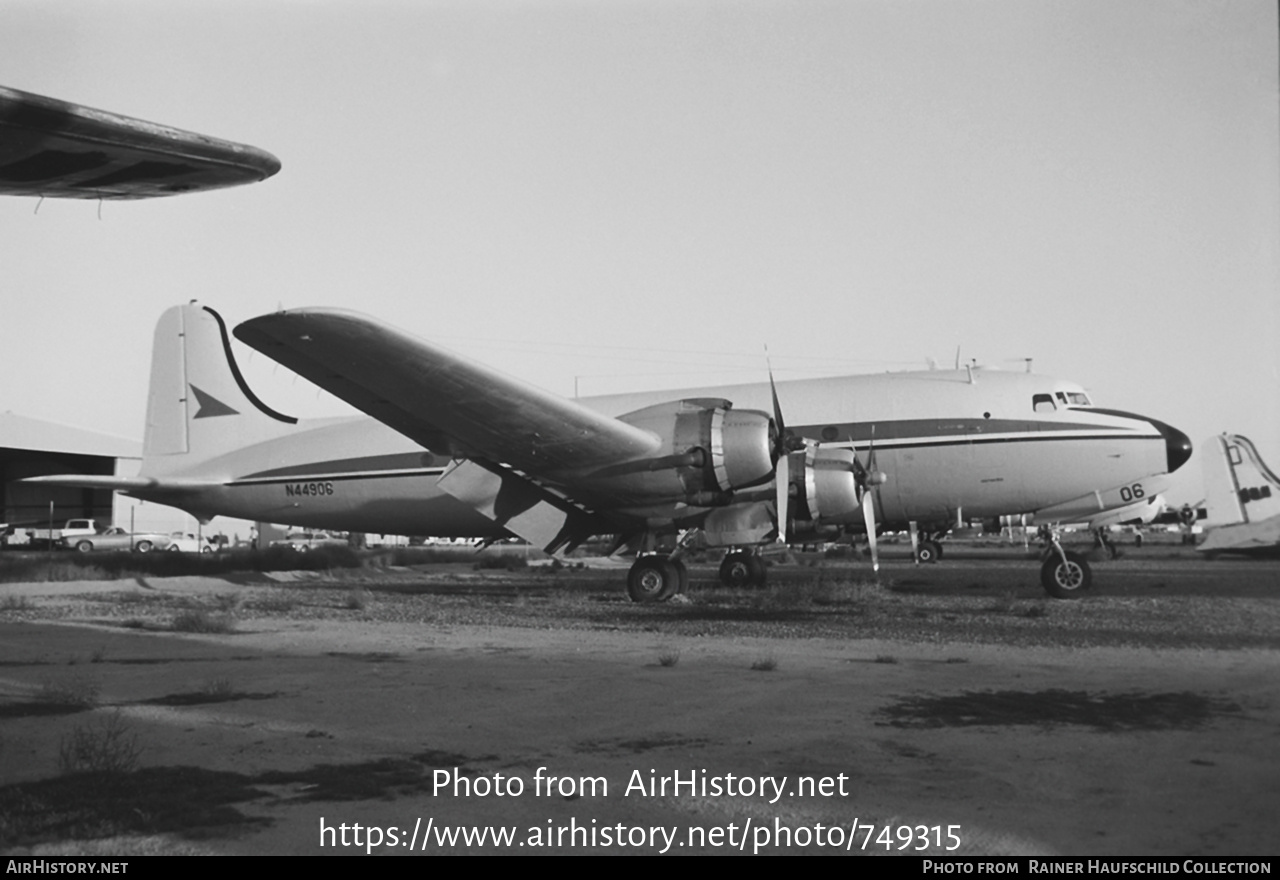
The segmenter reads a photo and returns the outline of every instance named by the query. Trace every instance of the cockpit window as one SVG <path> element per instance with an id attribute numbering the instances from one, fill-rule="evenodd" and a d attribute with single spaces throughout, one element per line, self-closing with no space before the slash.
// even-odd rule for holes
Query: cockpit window
<path id="1" fill-rule="evenodd" d="M 1073 406 L 1091 406 L 1091 402 L 1086 394 L 1079 392 L 1067 392 L 1066 395 L 1069 404 Z"/>
<path id="2" fill-rule="evenodd" d="M 1033 397 L 1033 410 L 1038 413 L 1051 412 L 1057 411 L 1052 394 L 1035 394 Z"/>

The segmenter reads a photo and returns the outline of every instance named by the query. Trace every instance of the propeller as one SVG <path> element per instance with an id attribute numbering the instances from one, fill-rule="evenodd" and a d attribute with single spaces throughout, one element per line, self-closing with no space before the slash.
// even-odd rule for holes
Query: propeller
<path id="1" fill-rule="evenodd" d="M 887 481 L 887 475 L 875 468 L 874 427 L 873 423 L 869 443 L 867 463 L 865 467 L 855 455 L 854 460 L 854 468 L 855 478 L 861 490 L 861 504 L 873 567 L 873 571 L 878 572 L 878 559 L 875 500 L 873 489 Z"/>
<path id="2" fill-rule="evenodd" d="M 786 543 L 790 494 L 789 453 L 804 448 L 803 438 L 794 437 L 787 432 L 766 345 L 765 351 L 768 371 L 776 433 L 772 453 L 775 463 L 775 498 L 778 529 L 777 543 Z"/>

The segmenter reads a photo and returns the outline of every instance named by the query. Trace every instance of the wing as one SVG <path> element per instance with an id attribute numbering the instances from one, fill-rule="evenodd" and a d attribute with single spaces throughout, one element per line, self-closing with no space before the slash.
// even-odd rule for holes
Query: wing
<path id="1" fill-rule="evenodd" d="M 233 186 L 264 180 L 280 170 L 280 161 L 264 150 L 0 86 L 0 194 L 97 199 L 139 199 Z"/>
<path id="2" fill-rule="evenodd" d="M 378 420 L 436 452 L 485 459 L 538 477 L 575 472 L 653 454 L 662 444 L 656 435 L 545 391 L 367 317 L 340 310 L 311 309 L 280 312 L 246 321 L 234 331 L 242 341 Z"/>

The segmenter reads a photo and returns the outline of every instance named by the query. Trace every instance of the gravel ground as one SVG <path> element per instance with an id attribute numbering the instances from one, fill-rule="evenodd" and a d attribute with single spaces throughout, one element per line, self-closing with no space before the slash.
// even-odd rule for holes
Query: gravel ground
<path id="1" fill-rule="evenodd" d="M 634 605 L 620 586 L 624 569 L 477 569 L 468 564 L 221 577 L 0 585 L 0 850 L 7 809 L 16 835 L 31 852 L 317 853 L 317 823 L 340 820 L 406 828 L 415 821 L 545 828 L 570 822 L 715 827 L 742 821 L 959 825 L 967 854 L 1192 855 L 1273 854 L 1280 850 L 1274 820 L 1280 781 L 1277 753 L 1280 582 L 1274 562 L 1208 562 L 1161 551 L 1096 565 L 1094 591 L 1077 601 L 1049 601 L 1039 589 L 1036 565 L 1014 552 L 951 552 L 939 565 L 918 567 L 889 555 L 877 581 L 859 560 L 774 566 L 767 590 L 722 590 L 712 564 L 694 565 L 689 593 L 663 605 Z M 703 772 L 849 778 L 849 794 L 831 798 L 629 797 L 622 795 L 634 773 Z M 114 725 L 141 750 L 128 810 L 93 800 L 93 788 L 57 773 L 64 744 L 79 731 L 109 735 Z M 490 799 L 435 795 L 429 784 L 440 767 L 533 779 L 537 771 L 608 778 L 608 797 Z M 100 842 L 105 827 L 140 836 Z M 494 846 L 431 851 L 511 852 Z"/>
<path id="2" fill-rule="evenodd" d="M 886 639 L 930 643 L 1010 644 L 1020 646 L 1198 648 L 1280 648 L 1280 569 L 1269 563 L 1216 564 L 1173 557 L 1120 560 L 1097 566 L 1099 586 L 1077 602 L 1047 599 L 1037 584 L 1035 564 L 1006 553 L 1003 557 L 959 558 L 937 566 L 888 565 L 874 580 L 866 565 L 843 563 L 774 566 L 768 588 L 730 591 L 717 585 L 714 565 L 693 565 L 688 593 L 661 605 L 636 605 L 625 596 L 621 570 L 521 568 L 511 571 L 480 570 L 461 564 L 245 576 L 240 584 L 205 578 L 195 588 L 183 588 L 193 579 L 161 578 L 102 583 L 89 593 L 70 583 L 29 597 L 20 585 L 7 585 L 0 595 L 0 620 L 50 620 L 109 621 L 140 629 L 168 629 L 180 615 L 204 614 L 232 627 L 262 620 L 356 620 L 445 626 L 460 625 L 660 632 L 686 636 L 745 636 L 775 638 Z"/>

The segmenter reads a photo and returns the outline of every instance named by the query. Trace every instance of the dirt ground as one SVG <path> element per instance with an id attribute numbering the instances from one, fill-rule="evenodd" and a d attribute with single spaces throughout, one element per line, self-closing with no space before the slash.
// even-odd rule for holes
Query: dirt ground
<path id="1" fill-rule="evenodd" d="M 1033 567 L 1020 559 L 955 555 L 927 569 L 889 558 L 878 585 L 863 571 L 793 573 L 767 593 L 733 595 L 713 588 L 714 569 L 696 570 L 689 597 L 659 608 L 626 603 L 612 571 L 482 573 L 452 568 L 240 581 L 182 578 L 125 583 L 0 586 L 0 849 L 13 853 L 405 854 L 412 852 L 911 852 L 967 854 L 1166 855 L 1273 855 L 1280 852 L 1280 569 L 1273 564 L 1153 557 L 1098 566 L 1099 590 L 1079 602 L 1050 602 L 1039 595 Z M 510 844 L 447 838 L 460 828 L 512 830 Z M 180 631 L 183 613 L 196 620 L 207 633 Z"/>

